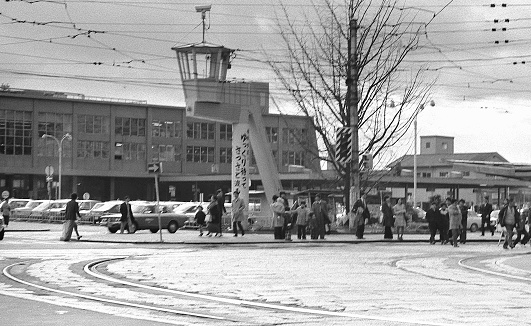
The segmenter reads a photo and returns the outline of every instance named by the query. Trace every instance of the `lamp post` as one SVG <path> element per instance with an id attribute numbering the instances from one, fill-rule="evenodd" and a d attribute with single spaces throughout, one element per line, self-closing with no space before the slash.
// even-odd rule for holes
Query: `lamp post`
<path id="1" fill-rule="evenodd" d="M 59 178 L 58 182 L 59 194 L 57 199 L 61 199 L 62 175 L 62 146 L 63 142 L 65 139 L 72 140 L 72 137 L 70 133 L 65 133 L 61 139 L 62 140 L 58 140 L 55 136 L 47 134 L 43 134 L 42 137 L 43 139 L 47 138 L 51 138 L 55 140 L 56 141 L 58 146 L 59 162 L 59 169 L 58 167 L 59 173 L 58 171 Z"/>
<path id="2" fill-rule="evenodd" d="M 417 181 L 417 118 L 419 113 L 424 109 L 425 105 L 424 103 L 419 105 L 417 112 L 415 113 L 414 124 L 414 146 L 413 167 L 413 197 L 413 207 L 416 207 L 416 203 Z M 432 100 L 430 101 L 429 102 L 430 106 L 435 106 L 435 102 Z"/>

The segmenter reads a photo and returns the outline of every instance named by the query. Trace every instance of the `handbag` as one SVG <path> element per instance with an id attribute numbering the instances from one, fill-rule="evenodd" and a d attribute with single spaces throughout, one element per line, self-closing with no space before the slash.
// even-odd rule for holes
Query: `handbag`
<path id="1" fill-rule="evenodd" d="M 207 214 L 205 218 L 205 222 L 208 223 L 212 222 L 212 216 L 209 214 Z"/>

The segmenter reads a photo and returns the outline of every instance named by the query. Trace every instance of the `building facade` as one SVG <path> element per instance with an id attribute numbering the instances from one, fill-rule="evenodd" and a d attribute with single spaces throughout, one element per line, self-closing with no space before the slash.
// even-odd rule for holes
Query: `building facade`
<path id="1" fill-rule="evenodd" d="M 80 94 L 73 94 L 9 89 L 0 92 L 0 189 L 10 191 L 14 197 L 45 198 L 67 198 L 72 191 L 81 194 L 88 193 L 91 198 L 102 200 L 121 198 L 127 194 L 130 198 L 151 200 L 155 198 L 154 177 L 146 171 L 149 162 L 163 162 L 163 172 L 160 176 L 161 200 L 198 200 L 200 193 L 214 192 L 217 188 L 230 189 L 232 124 L 210 121 L 186 116 L 185 107 L 162 106 L 133 101 L 88 98 Z M 311 153 L 317 153 L 317 143 L 311 120 L 306 117 L 263 113 L 266 133 L 283 185 L 287 188 L 301 189 L 320 172 L 319 159 Z M 58 194 L 58 162 L 59 144 L 62 144 L 62 193 Z M 52 165 L 54 172 L 49 189 L 46 179 L 45 168 Z M 256 170 L 253 189 L 260 189 L 260 180 Z M 72 138 L 60 141 L 65 134 L 70 134 Z"/>

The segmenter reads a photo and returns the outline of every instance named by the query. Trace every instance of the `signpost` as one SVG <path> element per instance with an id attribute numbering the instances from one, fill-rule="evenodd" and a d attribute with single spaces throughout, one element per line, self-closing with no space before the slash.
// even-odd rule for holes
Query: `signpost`
<path id="1" fill-rule="evenodd" d="M 157 162 L 153 163 L 149 163 L 148 166 L 148 173 L 153 173 L 155 177 L 155 187 L 157 204 L 158 222 L 160 238 L 160 242 L 163 242 L 162 235 L 162 234 L 161 211 L 159 206 L 160 202 L 159 192 L 158 179 L 158 175 L 163 172 L 162 171 L 162 162 Z"/>

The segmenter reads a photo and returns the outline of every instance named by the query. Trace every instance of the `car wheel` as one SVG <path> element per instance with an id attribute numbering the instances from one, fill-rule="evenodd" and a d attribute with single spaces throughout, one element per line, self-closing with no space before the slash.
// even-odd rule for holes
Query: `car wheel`
<path id="1" fill-rule="evenodd" d="M 2 231 L 0 231 L 0 240 L 3 240 L 5 232 L 5 229 L 2 229 Z"/>
<path id="2" fill-rule="evenodd" d="M 473 223 L 470 227 L 470 231 L 472 232 L 476 232 L 478 229 L 478 225 L 475 223 Z"/>
<path id="3" fill-rule="evenodd" d="M 112 233 L 116 233 L 118 231 L 119 227 L 115 226 L 110 226 L 112 227 L 108 227 L 109 232 Z"/>
<path id="4" fill-rule="evenodd" d="M 177 231 L 178 227 L 178 225 L 176 221 L 171 221 L 168 225 L 168 227 L 167 228 L 169 233 L 175 233 Z"/>
<path id="5" fill-rule="evenodd" d="M 150 229 L 151 233 L 156 233 L 160 230 L 157 228 L 152 228 Z"/>

